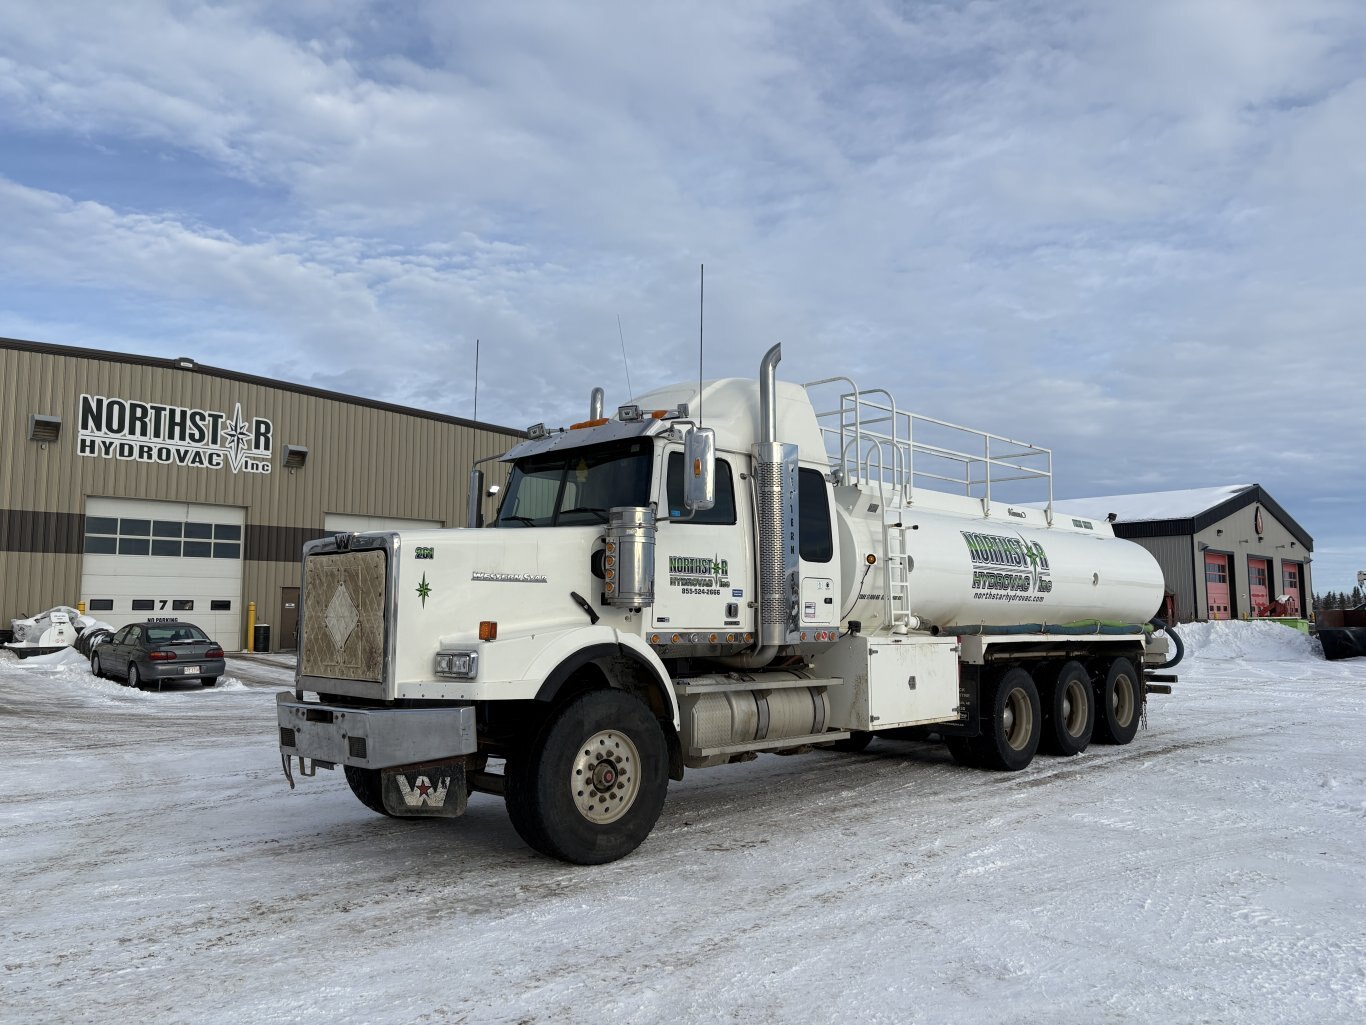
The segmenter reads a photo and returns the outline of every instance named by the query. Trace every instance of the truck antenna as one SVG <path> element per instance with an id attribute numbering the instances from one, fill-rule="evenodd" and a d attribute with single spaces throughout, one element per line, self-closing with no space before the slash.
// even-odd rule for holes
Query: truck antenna
<path id="1" fill-rule="evenodd" d="M 473 415 L 472 419 L 478 420 L 477 410 L 478 394 L 479 349 L 480 345 L 478 337 L 476 340 L 476 349 L 474 373 L 474 394 Z"/>
<path id="2" fill-rule="evenodd" d="M 704 264 L 700 264 L 699 297 L 699 385 L 697 419 L 698 427 L 702 427 L 703 353 L 703 324 L 705 281 L 705 269 Z"/>
<path id="3" fill-rule="evenodd" d="M 620 314 L 617 315 L 619 334 L 620 338 L 627 385 L 627 395 L 628 399 L 633 397 L 634 393 L 631 386 L 629 372 L 629 365 L 627 361 L 627 354 L 624 339 L 624 334 L 622 331 Z"/>

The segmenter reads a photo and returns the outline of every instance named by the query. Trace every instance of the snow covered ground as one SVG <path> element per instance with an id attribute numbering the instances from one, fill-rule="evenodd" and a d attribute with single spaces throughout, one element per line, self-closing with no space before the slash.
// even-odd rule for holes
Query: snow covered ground
<path id="1" fill-rule="evenodd" d="M 1346 1023 L 1366 1020 L 1366 661 L 1322 662 L 1311 640 L 1275 624 L 1233 624 L 1186 628 L 1189 655 L 1173 696 L 1152 698 L 1148 726 L 1128 748 L 1094 747 L 1076 760 L 1041 758 L 1017 775 L 960 770 L 936 744 L 879 739 L 861 756 L 822 752 L 692 773 L 671 791 L 659 827 L 632 858 L 600 868 L 573 868 L 532 855 L 517 839 L 498 799 L 476 794 L 464 820 L 395 823 L 365 811 L 334 772 L 286 788 L 275 748 L 274 691 L 289 686 L 283 661 L 232 660 L 220 686 L 143 694 L 91 676 L 82 663 L 0 660 L 0 1022 L 50 1022 L 748 1022 Z"/>

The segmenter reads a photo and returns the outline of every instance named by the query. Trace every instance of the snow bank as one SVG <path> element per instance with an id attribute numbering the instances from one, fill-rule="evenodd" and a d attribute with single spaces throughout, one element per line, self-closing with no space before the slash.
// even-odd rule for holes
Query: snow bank
<path id="1" fill-rule="evenodd" d="M 1176 628 L 1185 646 L 1187 656 L 1215 660 L 1298 661 L 1323 659 L 1322 647 L 1316 638 L 1279 623 L 1252 621 L 1213 621 L 1202 623 L 1181 624 Z"/>
<path id="2" fill-rule="evenodd" d="M 34 655 L 18 661 L 17 665 L 21 668 L 32 668 L 74 665 L 81 665 L 89 668 L 89 659 L 71 647 L 65 647 L 58 651 L 42 655 Z"/>

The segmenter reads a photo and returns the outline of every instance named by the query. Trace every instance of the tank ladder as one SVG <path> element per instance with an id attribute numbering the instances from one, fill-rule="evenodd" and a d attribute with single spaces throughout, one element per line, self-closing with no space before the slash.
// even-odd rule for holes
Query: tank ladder
<path id="1" fill-rule="evenodd" d="M 905 549 L 905 532 L 898 518 L 893 523 L 890 516 L 884 516 L 883 525 L 884 550 L 886 559 L 884 600 L 886 612 L 886 620 L 893 633 L 902 634 L 909 632 L 911 617 L 911 604 L 908 556 Z"/>

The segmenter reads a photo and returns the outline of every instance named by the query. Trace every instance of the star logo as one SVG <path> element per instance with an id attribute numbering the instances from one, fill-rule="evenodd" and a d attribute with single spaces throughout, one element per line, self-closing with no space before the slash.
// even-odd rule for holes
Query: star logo
<path id="1" fill-rule="evenodd" d="M 432 587 L 428 582 L 424 573 L 422 579 L 416 588 L 416 592 L 421 599 L 423 607 L 425 608 L 425 602 L 432 592 Z"/>
<path id="2" fill-rule="evenodd" d="M 251 435 L 249 426 L 242 416 L 240 402 L 235 405 L 233 418 L 224 424 L 221 435 L 228 453 L 230 462 L 235 473 L 240 468 L 244 454 L 248 448 Z"/>

